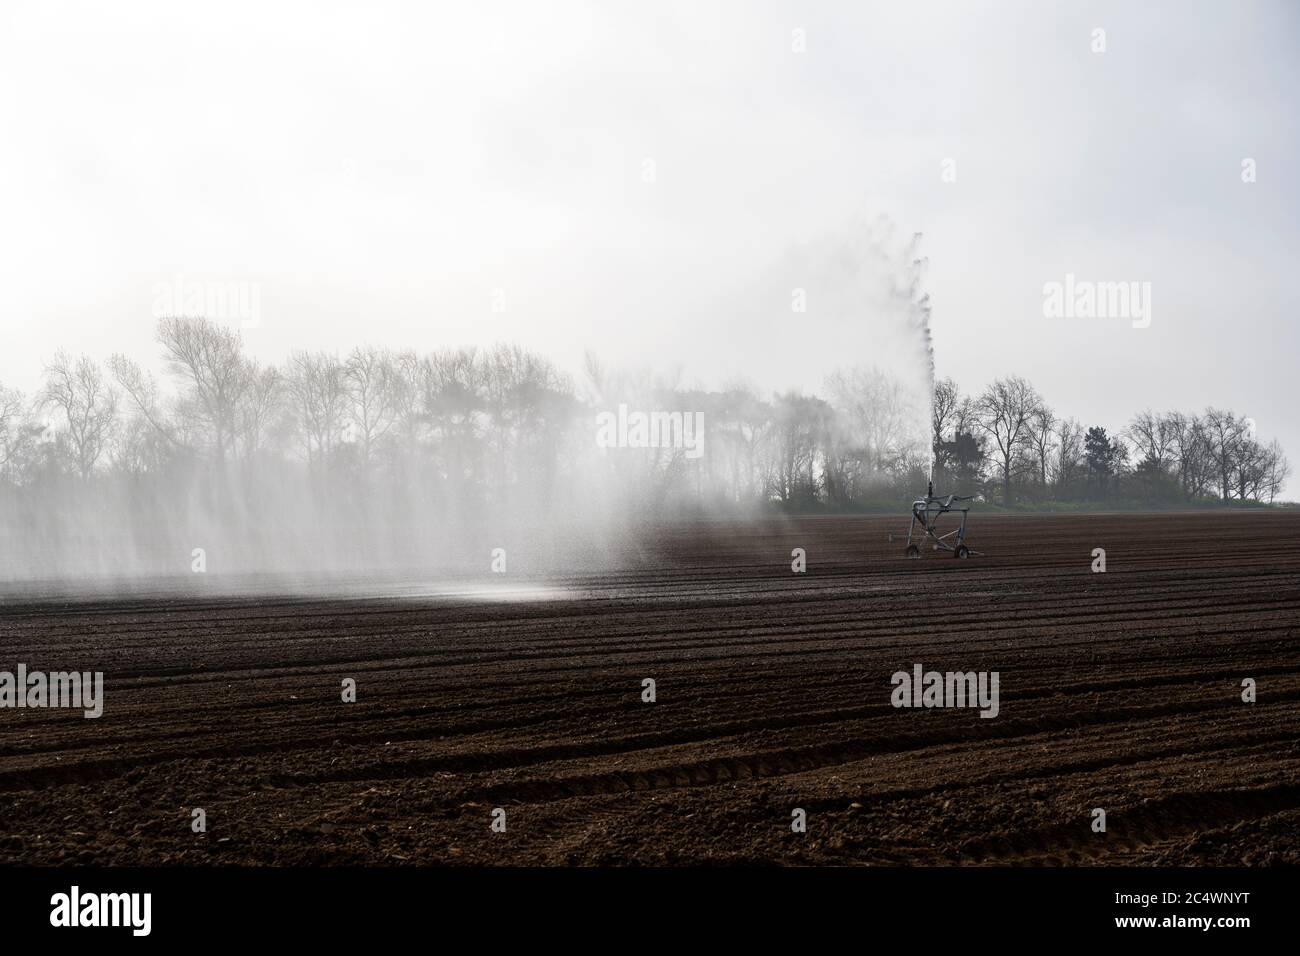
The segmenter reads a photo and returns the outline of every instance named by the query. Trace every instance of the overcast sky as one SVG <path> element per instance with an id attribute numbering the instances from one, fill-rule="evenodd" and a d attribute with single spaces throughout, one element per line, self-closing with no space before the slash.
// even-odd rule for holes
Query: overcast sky
<path id="1" fill-rule="evenodd" d="M 0 383 L 31 390 L 55 348 L 154 357 L 155 285 L 175 280 L 257 285 L 261 320 L 243 333 L 250 353 L 274 362 L 298 346 L 343 351 L 362 341 L 421 349 L 513 339 L 544 352 L 575 373 L 587 347 L 611 361 L 681 367 L 686 380 L 718 385 L 740 374 L 764 388 L 817 387 L 835 365 L 900 362 L 877 306 L 819 287 L 828 274 L 814 259 L 865 221 L 923 234 L 938 369 L 969 391 L 1012 371 L 1028 377 L 1060 412 L 1118 429 L 1133 410 L 1233 406 L 1300 460 L 1297 311 L 1300 5 L 1292 3 L 591 3 L 6 3 L 0 11 Z M 1151 326 L 1120 319 L 1045 318 L 1042 287 L 1072 272 L 1079 280 L 1151 282 Z M 791 313 L 791 288 L 806 288 L 808 313 Z M 1242 182 L 1242 160 L 1255 160 L 1256 182 Z"/>

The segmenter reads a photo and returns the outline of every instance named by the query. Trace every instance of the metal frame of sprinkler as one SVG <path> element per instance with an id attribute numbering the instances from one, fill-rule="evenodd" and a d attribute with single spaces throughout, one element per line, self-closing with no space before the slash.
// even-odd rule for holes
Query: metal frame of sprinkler
<path id="1" fill-rule="evenodd" d="M 911 516 L 905 553 L 908 558 L 920 559 L 920 548 L 913 540 L 919 522 L 922 532 L 920 540 L 931 539 L 935 550 L 950 551 L 958 560 L 983 553 L 968 547 L 965 543 L 966 518 L 970 509 L 966 507 L 954 507 L 954 503 L 973 500 L 974 496 L 949 495 L 941 498 L 934 495 L 932 479 L 928 484 L 927 497 L 914 500 L 911 509 Z M 960 514 L 961 518 L 958 528 L 940 535 L 935 528 L 938 518 L 949 513 Z"/>

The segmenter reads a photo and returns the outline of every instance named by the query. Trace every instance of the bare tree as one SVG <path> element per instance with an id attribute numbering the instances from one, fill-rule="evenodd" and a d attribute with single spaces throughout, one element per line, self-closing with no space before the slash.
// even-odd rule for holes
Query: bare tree
<path id="1" fill-rule="evenodd" d="M 280 372 L 272 367 L 263 367 L 249 361 L 246 368 L 247 386 L 235 411 L 235 434 L 245 460 L 251 459 L 265 444 L 278 410 L 282 408 L 284 381 Z"/>
<path id="2" fill-rule="evenodd" d="M 966 434 L 973 434 L 981 430 L 979 426 L 979 418 L 978 397 L 967 396 L 962 399 L 955 412 L 953 428 L 955 435 Z"/>
<path id="3" fill-rule="evenodd" d="M 867 465 L 874 474 L 884 472 L 888 463 L 900 455 L 906 442 L 908 422 L 913 420 L 913 411 L 901 382 L 876 367 L 835 370 L 826 380 L 833 403 L 847 415 L 849 428 L 860 446 L 865 449 Z"/>
<path id="4" fill-rule="evenodd" d="M 955 424 L 959 414 L 961 403 L 961 397 L 956 383 L 949 377 L 936 381 L 933 395 L 931 411 L 931 442 L 936 454 Z"/>
<path id="5" fill-rule="evenodd" d="M 33 429 L 27 422 L 27 404 L 21 391 L 0 386 L 0 477 L 12 477 L 17 465 L 31 445 L 33 433 Z"/>
<path id="6" fill-rule="evenodd" d="M 394 358 L 390 383 L 391 397 L 395 409 L 396 426 L 408 450 L 416 444 L 419 435 L 427 423 L 427 415 L 424 409 L 424 398 L 427 390 L 426 381 L 429 371 L 429 363 L 420 359 L 413 351 L 400 351 Z"/>
<path id="7" fill-rule="evenodd" d="M 1209 445 L 1207 431 L 1204 421 L 1198 416 L 1175 412 L 1166 416 L 1170 437 L 1170 452 L 1173 457 L 1177 475 L 1184 494 L 1190 498 L 1198 498 L 1206 493 L 1209 470 Z"/>
<path id="8" fill-rule="evenodd" d="M 1058 423 L 1054 412 L 1044 403 L 1040 402 L 1031 415 L 1027 423 L 1026 436 L 1026 444 L 1032 453 L 1039 483 L 1042 488 L 1047 489 L 1049 482 L 1049 467 L 1057 439 L 1055 430 Z"/>
<path id="9" fill-rule="evenodd" d="M 482 426 L 485 419 L 485 367 L 476 348 L 437 351 L 426 360 L 427 366 L 423 381 L 424 389 L 423 408 L 444 453 L 444 465 L 447 478 L 458 486 L 468 487 L 476 482 L 480 472 Z"/>
<path id="10" fill-rule="evenodd" d="M 96 362 L 84 355 L 74 361 L 66 352 L 60 351 L 46 370 L 46 383 L 42 392 L 42 404 L 61 411 L 64 421 L 64 429 L 76 469 L 83 479 L 90 476 L 109 442 L 115 422 L 118 405 L 118 393 L 106 380 Z"/>
<path id="11" fill-rule="evenodd" d="M 824 400 L 792 391 L 775 397 L 770 485 L 771 492 L 781 501 L 788 502 L 801 498 L 811 498 L 817 490 L 819 479 L 819 450 L 825 448 L 825 436 L 831 420 L 831 408 Z"/>
<path id="12" fill-rule="evenodd" d="M 137 478 L 163 472 L 175 449 L 143 416 L 138 414 L 126 419 L 119 424 L 112 450 L 111 464 L 115 472 Z"/>
<path id="13" fill-rule="evenodd" d="M 1235 445 L 1233 465 L 1233 483 L 1239 499 L 1261 501 L 1277 493 L 1272 486 L 1280 464 L 1285 468 L 1285 458 L 1280 463 L 1281 450 L 1276 441 L 1267 447 L 1255 440 L 1247 430 Z"/>
<path id="14" fill-rule="evenodd" d="M 1133 442 L 1139 455 L 1139 461 L 1161 470 L 1165 469 L 1174 456 L 1174 450 L 1177 444 L 1178 421 L 1173 415 L 1156 415 L 1147 409 L 1136 414 L 1125 430 L 1126 437 Z"/>
<path id="15" fill-rule="evenodd" d="M 1038 394 L 1028 382 L 1020 377 L 1013 376 L 994 381 L 981 396 L 978 403 L 978 421 L 981 428 L 993 439 L 1002 474 L 1003 504 L 1010 504 L 1013 464 L 1027 439 L 1029 422 L 1042 404 Z"/>
<path id="16" fill-rule="evenodd" d="M 204 318 L 173 317 L 161 319 L 158 324 L 158 338 L 163 346 L 169 368 L 190 386 L 185 412 L 202 418 L 211 430 L 212 444 L 217 460 L 223 463 L 234 441 L 236 412 L 251 385 L 251 369 L 243 357 L 239 335 Z"/>
<path id="17" fill-rule="evenodd" d="M 517 345 L 498 344 L 483 356 L 482 396 L 488 442 L 494 466 L 488 477 L 498 486 L 527 478 L 537 479 L 536 489 L 546 496 L 551 495 L 558 466 L 557 456 L 562 440 L 562 432 L 572 419 L 576 401 L 572 384 L 550 361 Z"/>
<path id="18" fill-rule="evenodd" d="M 1280 493 L 1291 473 L 1289 462 L 1285 456 L 1279 443 L 1274 439 L 1266 449 L 1266 466 L 1263 487 L 1263 496 L 1267 496 L 1267 501 L 1272 504 Z"/>
<path id="19" fill-rule="evenodd" d="M 715 417 L 710 427 L 710 436 L 716 447 L 729 454 L 731 495 L 735 500 L 754 500 L 759 495 L 761 453 L 764 441 L 769 437 L 772 414 L 770 406 L 762 400 L 754 387 L 743 381 L 737 380 L 729 384 L 723 394 L 725 411 L 720 417 Z"/>
<path id="20" fill-rule="evenodd" d="M 1222 501 L 1228 501 L 1232 490 L 1234 470 L 1238 459 L 1240 445 L 1246 436 L 1248 427 L 1245 421 L 1230 411 L 1210 408 L 1205 413 L 1204 420 L 1208 445 L 1207 449 L 1217 477 Z"/>
<path id="21" fill-rule="evenodd" d="M 369 470 L 375 446 L 394 426 L 401 410 L 400 379 L 394 358 L 389 352 L 368 346 L 354 349 L 343 366 L 344 384 L 349 404 L 349 419 L 356 435 L 361 455 L 363 469 Z"/>
<path id="22" fill-rule="evenodd" d="M 340 444 L 346 421 L 346 396 L 343 368 L 337 356 L 322 352 L 312 353 L 299 351 L 290 355 L 286 384 L 301 429 L 308 463 L 320 463 Z"/>
<path id="23" fill-rule="evenodd" d="M 1054 468 L 1054 484 L 1058 498 L 1068 494 L 1068 490 L 1080 476 L 1083 470 L 1084 438 L 1084 429 L 1076 419 L 1062 419 L 1057 422 L 1055 439 L 1056 457 Z"/>
<path id="24" fill-rule="evenodd" d="M 181 447 L 185 445 L 176 427 L 168 421 L 162 408 L 157 385 L 152 375 L 144 372 L 136 362 L 119 353 L 115 353 L 109 359 L 108 366 L 118 384 L 145 423 L 159 436 L 172 446 Z"/>

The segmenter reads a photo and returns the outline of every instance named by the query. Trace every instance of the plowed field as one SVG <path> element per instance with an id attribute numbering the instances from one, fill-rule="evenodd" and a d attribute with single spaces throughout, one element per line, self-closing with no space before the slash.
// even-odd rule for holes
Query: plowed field
<path id="1" fill-rule="evenodd" d="M 972 517 L 970 543 L 986 553 L 963 562 L 931 551 L 910 562 L 886 535 L 906 523 L 885 517 L 824 517 L 684 526 L 660 532 L 618 571 L 539 580 L 514 571 L 424 587 L 361 582 L 346 595 L 320 587 L 275 594 L 174 589 L 114 597 L 10 595 L 0 606 L 0 670 L 103 670 L 105 711 L 99 720 L 68 710 L 0 709 L 0 863 L 213 864 L 1244 864 L 1300 862 L 1300 512 Z M 968 708 L 893 708 L 891 675 L 920 663 L 926 670 L 999 672 L 1000 712 L 991 720 Z M 791 573 L 791 549 L 807 549 L 807 573 Z M 1093 548 L 1106 549 L 1106 573 L 1092 573 Z M 793 809 L 806 811 L 807 832 L 791 832 Z M 1093 809 L 1106 810 L 1106 833 L 1092 832 Z M 1243 679 L 1256 681 L 1257 702 L 1242 702 Z M 356 680 L 356 703 L 341 700 L 344 678 Z M 505 810 L 505 832 L 492 831 L 493 809 Z M 656 701 L 643 702 L 643 679 L 655 680 Z M 207 832 L 193 832 L 194 809 L 205 813 Z"/>

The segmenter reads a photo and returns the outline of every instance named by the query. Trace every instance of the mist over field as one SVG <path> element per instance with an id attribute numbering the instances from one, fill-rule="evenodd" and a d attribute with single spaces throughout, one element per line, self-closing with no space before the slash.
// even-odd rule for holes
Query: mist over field
<path id="1" fill-rule="evenodd" d="M 1286 447 L 1300 438 L 1288 409 L 1295 294 L 1282 280 L 1295 253 L 1295 185 L 1279 171 L 1300 140 L 1286 97 L 1296 83 L 1294 10 L 1264 3 L 1239 16 L 1199 3 L 1173 18 L 1119 4 L 1050 12 L 1031 4 L 804 8 L 780 3 L 634 11 L 581 3 L 425 9 L 398 3 L 328 7 L 231 3 L 219 23 L 162 4 L 114 12 L 83 4 L 11 4 L 0 15 L 0 77 L 9 91 L 35 84 L 42 97 L 0 96 L 3 302 L 0 364 L 0 571 L 8 580 L 259 572 L 487 574 L 499 547 L 508 575 L 627 566 L 653 547 L 647 526 L 735 514 L 873 510 L 902 514 L 924 488 L 978 495 L 987 506 L 1044 509 L 1274 506 L 1288 497 Z M 1179 79 L 1191 58 L 1205 71 L 1194 84 Z"/>
<path id="2" fill-rule="evenodd" d="M 213 575 L 227 584 L 251 574 L 282 583 L 295 577 L 473 579 L 492 573 L 530 577 L 627 568 L 652 555 L 664 524 L 748 515 L 873 510 L 902 512 L 929 485 L 1007 507 L 1164 507 L 1214 503 L 1273 504 L 1284 488 L 1290 466 L 1279 444 L 1262 441 L 1252 419 L 1227 410 L 1138 412 L 1117 432 L 1060 414 L 1031 382 L 1013 374 L 972 395 L 950 378 L 937 379 L 921 235 L 901 238 L 889 220 L 877 216 L 788 250 L 740 301 L 760 315 L 762 302 L 788 295 L 788 308 L 765 332 L 788 339 L 792 382 L 770 392 L 745 379 L 688 383 L 674 367 L 612 366 L 591 350 L 576 371 L 515 343 L 449 348 L 423 354 L 360 343 L 344 353 L 300 348 L 272 364 L 246 354 L 243 329 L 260 321 L 256 290 L 200 283 L 161 284 L 155 291 L 157 357 L 112 354 L 105 361 L 59 348 L 42 370 L 43 386 L 33 395 L 0 390 L 0 568 L 10 581 L 76 582 Z M 810 370 L 817 357 L 828 363 L 813 389 Z"/>
<path id="3" fill-rule="evenodd" d="M 827 368 L 821 379 L 830 401 L 796 387 L 767 395 L 745 380 L 686 384 L 673 368 L 611 367 L 593 350 L 576 371 L 514 344 L 446 349 L 424 355 L 359 344 L 344 354 L 298 349 L 273 366 L 247 356 L 238 324 L 251 318 L 258 299 L 245 290 L 179 285 L 157 289 L 159 305 L 193 309 L 194 315 L 165 315 L 157 320 L 158 357 L 113 355 L 103 362 L 59 349 L 43 371 L 45 383 L 34 397 L 5 390 L 1 506 L 4 575 L 12 579 L 124 578 L 193 573 L 478 575 L 489 569 L 535 575 L 565 569 L 615 568 L 636 560 L 651 524 L 755 512 L 773 503 L 816 500 L 826 465 L 819 442 L 834 441 L 839 457 L 854 459 L 859 493 L 892 493 L 903 479 L 917 482 L 928 466 L 929 389 L 928 313 L 916 236 L 899 242 L 886 221 L 856 223 L 812 246 L 791 249 L 761 292 L 792 299 L 772 334 L 802 326 L 790 350 L 848 324 L 843 358 L 869 354 L 877 365 Z M 807 277 L 820 302 L 810 311 L 804 290 L 784 288 L 793 273 Z M 226 321 L 199 315 L 204 306 L 226 311 Z M 805 347 L 803 374 L 815 355 Z"/>

